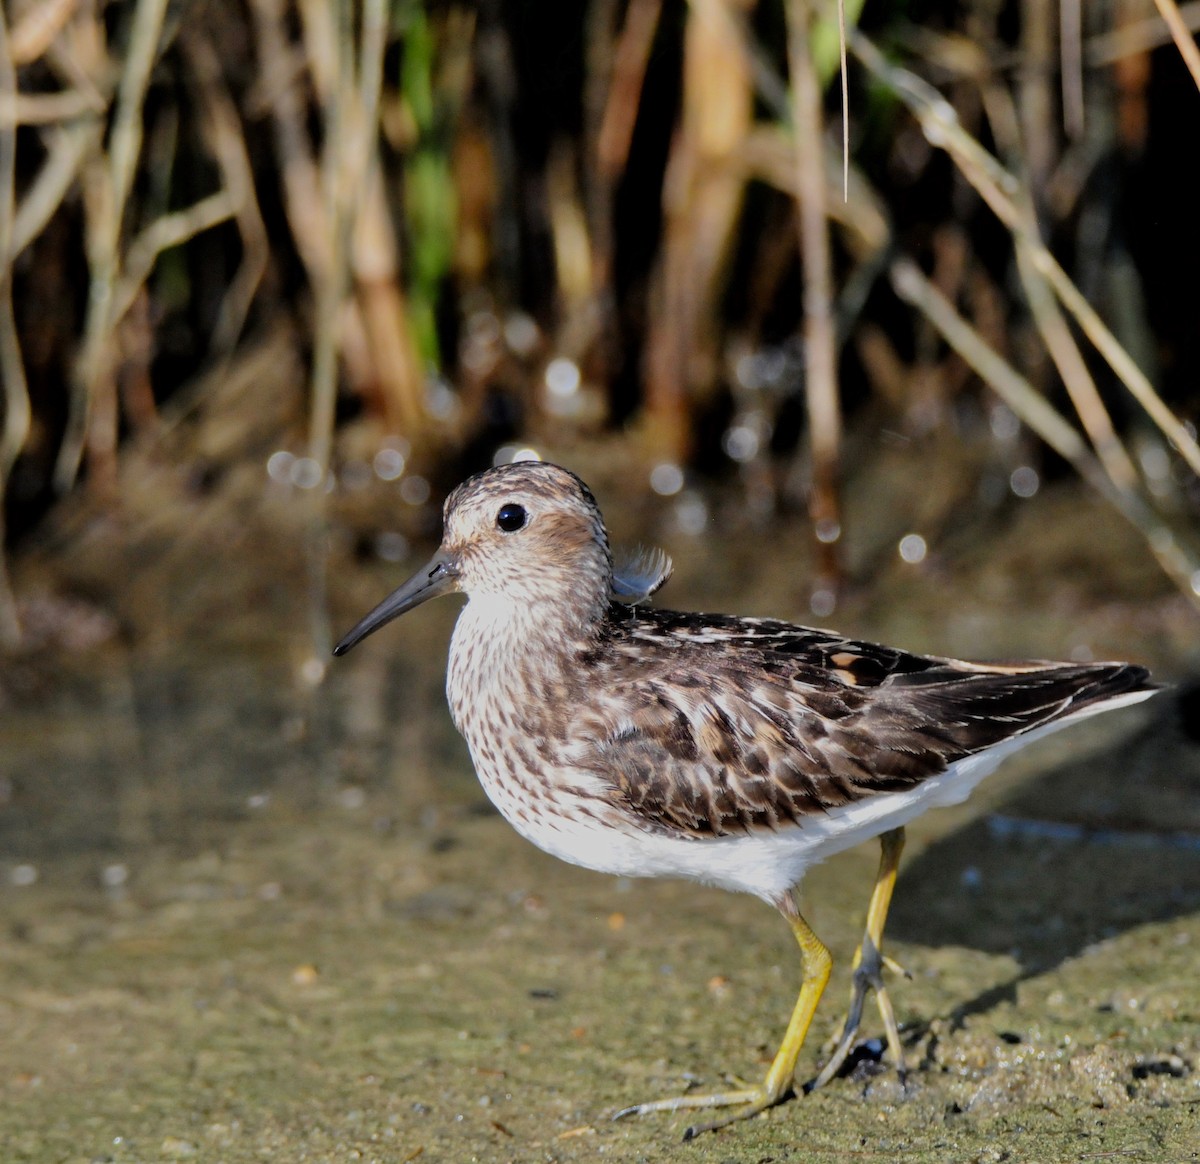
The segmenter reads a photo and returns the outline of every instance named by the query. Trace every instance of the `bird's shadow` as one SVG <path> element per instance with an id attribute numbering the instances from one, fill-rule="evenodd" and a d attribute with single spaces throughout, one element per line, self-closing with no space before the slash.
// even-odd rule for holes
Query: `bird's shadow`
<path id="1" fill-rule="evenodd" d="M 1200 911 L 1200 679 L 1163 693 L 1147 705 L 1142 724 L 1103 749 L 1075 756 L 1034 779 L 968 826 L 933 843 L 904 866 L 887 930 L 891 939 L 936 947 L 953 945 L 1014 957 L 1021 969 L 1015 977 L 956 1007 L 954 1019 L 981 1013 L 1014 996 L 1020 981 L 1045 972 L 1101 941 L 1142 925 Z"/>

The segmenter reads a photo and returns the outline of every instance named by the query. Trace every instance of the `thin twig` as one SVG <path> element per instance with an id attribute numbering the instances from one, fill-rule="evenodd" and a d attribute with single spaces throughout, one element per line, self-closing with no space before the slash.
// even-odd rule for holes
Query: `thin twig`
<path id="1" fill-rule="evenodd" d="M 1111 493 L 1111 488 L 1088 449 L 1083 437 L 1024 377 L 987 344 L 910 258 L 894 259 L 889 272 L 893 287 L 901 299 L 920 310 L 950 345 L 1017 415 L 1053 449 L 1096 485 L 1103 480 L 1105 490 Z"/>
<path id="2" fill-rule="evenodd" d="M 1116 431 L 1077 342 L 1047 281 L 1034 267 L 1030 259 L 1028 246 L 1017 235 L 1015 245 L 1018 271 L 1035 326 L 1041 335 L 1094 449 L 1104 468 L 1117 488 L 1127 492 L 1139 489 L 1138 474 Z M 996 81 L 990 73 L 981 70 L 981 91 L 992 133 L 1000 152 L 1014 158 L 1023 156 L 1019 118 L 1010 87 Z M 1041 237 L 1031 193 L 1023 191 L 1016 201 L 1024 215 L 1028 234 Z"/>
<path id="3" fill-rule="evenodd" d="M 120 235 L 123 214 L 133 185 L 142 146 L 144 106 L 152 67 L 157 57 L 168 0 L 139 0 L 130 33 L 130 41 L 123 64 L 114 117 L 108 145 L 109 170 L 111 181 L 112 214 L 103 225 L 108 233 L 104 241 L 105 249 L 115 256 Z"/>
<path id="4" fill-rule="evenodd" d="M 45 159 L 36 176 L 26 190 L 14 217 L 10 247 L 14 259 L 39 235 L 59 208 L 68 192 L 79 179 L 84 160 L 96 149 L 103 123 L 97 118 L 90 118 L 49 133 L 42 138 L 47 150 Z"/>
<path id="5" fill-rule="evenodd" d="M 361 112 L 360 137 L 358 144 L 359 157 L 355 161 L 355 167 L 364 177 L 377 163 L 378 120 L 383 78 L 383 65 L 387 39 L 387 4 L 382 0 L 364 0 L 361 16 L 361 45 L 360 49 L 358 99 Z M 357 189 L 357 210 L 366 199 L 364 181 Z"/>
<path id="6" fill-rule="evenodd" d="M 1088 448 L 1083 438 L 1021 374 L 989 346 L 910 259 L 898 258 L 889 269 L 893 287 L 900 298 L 919 310 L 958 354 L 1032 431 L 1073 466 L 1077 473 L 1123 515 L 1142 536 L 1164 572 L 1192 602 L 1200 608 L 1200 597 L 1193 585 L 1200 562 L 1176 537 L 1169 527 L 1138 493 L 1117 488 Z"/>
<path id="7" fill-rule="evenodd" d="M 1131 21 L 1109 31 L 1095 35 L 1086 41 L 1085 56 L 1090 66 L 1104 66 L 1124 58 L 1148 52 L 1172 41 L 1172 33 L 1159 16 L 1152 16 L 1139 20 Z M 1179 18 L 1188 32 L 1200 31 L 1200 0 L 1193 1 L 1178 8 Z"/>
<path id="8" fill-rule="evenodd" d="M 113 287 L 110 325 L 114 328 L 123 320 L 143 285 L 149 276 L 160 254 L 233 217 L 235 212 L 234 200 L 227 190 L 220 190 L 187 208 L 160 216 L 133 239 L 126 253 L 121 274 Z"/>
<path id="9" fill-rule="evenodd" d="M 1049 281 L 1057 296 L 1126 387 L 1198 476 L 1200 472 L 1200 444 L 1162 401 L 1148 379 L 1097 314 L 1027 222 L 1017 203 L 1022 191 L 1017 180 L 962 127 L 952 106 L 929 84 L 911 72 L 888 63 L 870 41 L 855 30 L 850 37 L 851 48 L 864 66 L 895 93 L 914 115 L 929 143 L 948 152 L 962 173 L 1014 237 L 1027 246 L 1031 265 Z"/>
<path id="10" fill-rule="evenodd" d="M 1156 7 L 1170 31 L 1173 40 L 1189 71 L 1196 86 L 1200 90 L 1200 52 L 1174 0 L 1155 0 Z"/>
<path id="11" fill-rule="evenodd" d="M 1017 247 L 1018 269 L 1034 321 L 1100 461 L 1116 487 L 1125 492 L 1137 490 L 1139 481 L 1137 471 L 1117 434 L 1084 359 L 1047 283 L 1033 268 L 1026 247 L 1019 243 Z"/>
<path id="12" fill-rule="evenodd" d="M 0 98 L 0 125 L 6 126 L 25 125 L 41 125 L 68 121 L 92 113 L 103 113 L 103 106 L 98 104 L 95 94 L 75 89 L 69 89 L 57 93 L 35 94 L 7 94 Z"/>
<path id="13" fill-rule="evenodd" d="M 120 79 L 120 71 L 109 51 L 109 37 L 100 30 L 104 27 L 96 21 L 94 8 L 90 5 L 71 26 L 71 21 L 50 41 L 36 47 L 45 64 L 63 86 L 92 94 L 99 109 L 109 112 L 112 92 Z M 128 19 L 123 12 L 122 20 Z"/>

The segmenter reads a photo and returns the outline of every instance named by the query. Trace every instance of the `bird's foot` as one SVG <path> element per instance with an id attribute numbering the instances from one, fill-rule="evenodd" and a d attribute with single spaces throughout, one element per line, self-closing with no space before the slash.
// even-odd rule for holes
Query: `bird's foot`
<path id="1" fill-rule="evenodd" d="M 673 1112 L 686 1109 L 729 1108 L 733 1109 L 713 1120 L 691 1125 L 684 1131 L 683 1140 L 688 1141 L 705 1132 L 712 1131 L 754 1116 L 783 1101 L 794 1093 L 792 1086 L 770 1086 L 765 1082 L 761 1085 L 742 1087 L 728 1091 L 709 1094 L 686 1095 L 668 1099 L 656 1100 L 631 1106 L 616 1112 L 612 1118 L 617 1119 L 656 1112 Z"/>
<path id="2" fill-rule="evenodd" d="M 883 978 L 884 969 L 911 979 L 910 973 L 892 959 L 882 954 L 878 946 L 866 936 L 858 953 L 852 979 L 851 1000 L 841 1034 L 830 1057 L 818 1075 L 804 1086 L 805 1094 L 823 1086 L 838 1074 L 854 1046 L 867 993 L 873 990 L 886 1033 L 887 1043 L 902 1084 L 907 1074 L 901 1041 L 892 1005 Z"/>

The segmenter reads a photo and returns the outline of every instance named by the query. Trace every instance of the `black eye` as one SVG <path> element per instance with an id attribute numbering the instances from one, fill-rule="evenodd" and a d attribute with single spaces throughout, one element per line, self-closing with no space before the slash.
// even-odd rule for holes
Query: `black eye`
<path id="1" fill-rule="evenodd" d="M 527 523 L 527 513 L 523 506 L 515 503 L 507 503 L 498 510 L 496 521 L 498 528 L 505 532 L 514 532 L 522 528 Z"/>

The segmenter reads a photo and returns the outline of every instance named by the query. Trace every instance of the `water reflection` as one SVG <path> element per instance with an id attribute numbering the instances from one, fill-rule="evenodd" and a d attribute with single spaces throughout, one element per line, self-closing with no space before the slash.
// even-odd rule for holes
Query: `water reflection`
<path id="1" fill-rule="evenodd" d="M 437 668 L 418 665 L 402 652 L 364 652 L 362 663 L 342 669 L 322 688 L 308 694 L 284 660 L 243 653 L 232 658 L 162 657 L 143 659 L 116 652 L 94 659 L 89 671 L 59 675 L 39 689 L 36 706 L 11 707 L 0 723 L 0 785 L 6 791 L 0 813 L 0 856 L 9 884 L 30 884 L 55 866 L 99 870 L 120 853 L 134 863 L 139 848 L 166 848 L 182 854 L 224 847 L 231 826 L 270 812 L 288 818 L 348 805 L 347 788 L 385 793 L 395 810 L 420 814 L 419 802 L 432 794 L 453 800 L 478 794 L 445 709 Z M 429 765 L 450 756 L 436 783 L 427 778 Z"/>

